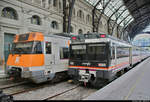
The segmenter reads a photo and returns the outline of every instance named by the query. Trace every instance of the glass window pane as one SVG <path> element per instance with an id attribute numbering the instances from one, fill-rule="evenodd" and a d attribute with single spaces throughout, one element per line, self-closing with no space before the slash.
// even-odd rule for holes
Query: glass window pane
<path id="1" fill-rule="evenodd" d="M 124 4 L 122 0 L 100 0 L 102 1 L 98 4 L 97 9 L 102 9 L 100 11 L 102 12 L 103 7 L 106 6 L 105 11 L 104 9 L 104 14 L 108 16 L 109 18 L 115 11 L 116 13 L 110 18 L 113 20 L 117 20 L 115 19 L 119 20 L 117 22 L 118 25 L 119 21 L 120 21 L 124 19 L 129 13 L 129 12 L 127 9 L 125 13 L 122 12 L 126 9 L 126 6 L 123 6 Z M 87 2 L 94 6 L 98 3 L 99 0 L 86 0 Z M 133 18 L 131 15 L 128 17 Z M 131 19 L 132 22 L 134 19 Z M 130 23 L 129 21 L 128 25 Z M 108 4 L 107 6 L 105 5 Z"/>

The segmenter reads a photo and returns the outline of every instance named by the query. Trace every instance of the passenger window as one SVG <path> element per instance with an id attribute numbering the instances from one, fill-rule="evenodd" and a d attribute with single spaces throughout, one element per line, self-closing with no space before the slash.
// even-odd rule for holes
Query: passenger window
<path id="1" fill-rule="evenodd" d="M 115 47 L 110 48 L 112 49 L 111 52 L 111 59 L 115 59 Z"/>
<path id="2" fill-rule="evenodd" d="M 69 49 L 67 48 L 61 48 L 60 51 L 60 59 L 68 59 L 69 57 Z"/>
<path id="3" fill-rule="evenodd" d="M 46 54 L 51 54 L 51 42 L 46 42 Z"/>

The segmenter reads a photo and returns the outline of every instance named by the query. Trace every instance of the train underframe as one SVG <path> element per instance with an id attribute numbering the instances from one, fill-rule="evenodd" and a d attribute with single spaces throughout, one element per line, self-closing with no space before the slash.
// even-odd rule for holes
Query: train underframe
<path id="1" fill-rule="evenodd" d="M 128 66 L 123 68 L 115 72 L 112 70 L 96 70 L 94 75 L 92 70 L 92 72 L 88 71 L 84 71 L 86 72 L 81 74 L 80 73 L 81 70 L 73 68 L 69 68 L 68 73 L 68 74 L 72 79 L 74 83 L 85 83 L 89 84 L 93 87 L 98 88 L 100 88 L 112 81 L 123 74 L 127 71 L 131 69 L 132 67 L 132 65 L 130 65 Z M 86 73 L 87 72 L 89 73 Z"/>
<path id="2" fill-rule="evenodd" d="M 96 70 L 94 75 L 92 71 L 92 74 L 89 70 L 89 73 L 78 74 L 80 73 L 79 71 L 81 70 L 70 68 L 69 67 L 68 74 L 72 79 L 74 81 L 72 82 L 79 83 L 89 84 L 96 88 L 99 88 L 103 86 L 114 79 L 115 79 L 115 77 L 111 71 L 108 71 Z"/>
<path id="3" fill-rule="evenodd" d="M 8 77 L 13 79 L 14 80 L 27 79 L 33 82 L 34 83 L 38 84 L 44 82 L 48 81 L 57 82 L 58 79 L 59 81 L 62 77 L 65 78 L 68 76 L 64 77 L 64 75 L 67 75 L 67 71 L 63 71 L 55 73 L 48 72 L 50 73 L 45 74 L 45 70 L 35 71 L 22 71 L 22 68 L 17 67 L 13 67 L 9 69 L 8 69 L 7 73 Z"/>

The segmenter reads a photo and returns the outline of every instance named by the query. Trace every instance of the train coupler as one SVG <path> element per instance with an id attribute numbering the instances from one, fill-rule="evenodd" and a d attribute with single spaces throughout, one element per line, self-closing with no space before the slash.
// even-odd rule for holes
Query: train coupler
<path id="1" fill-rule="evenodd" d="M 81 81 L 85 83 L 85 82 L 88 83 L 91 78 L 91 74 L 87 74 L 89 73 L 81 75 L 81 79 L 78 81 Z"/>

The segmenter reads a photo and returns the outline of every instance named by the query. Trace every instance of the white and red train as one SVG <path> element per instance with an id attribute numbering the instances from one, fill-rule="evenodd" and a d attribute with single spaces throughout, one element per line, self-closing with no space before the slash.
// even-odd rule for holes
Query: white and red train
<path id="1" fill-rule="evenodd" d="M 90 83 L 95 87 L 97 87 L 101 86 L 101 83 L 112 81 L 118 74 L 119 73 L 129 69 L 132 68 L 133 65 L 141 61 L 150 56 L 150 52 L 140 47 L 137 47 L 113 37 L 105 34 L 97 34 L 93 33 L 95 34 L 86 34 L 72 37 L 71 43 L 70 46 L 70 51 L 69 66 L 68 73 L 71 78 L 75 81 L 77 81 L 86 83 Z"/>

